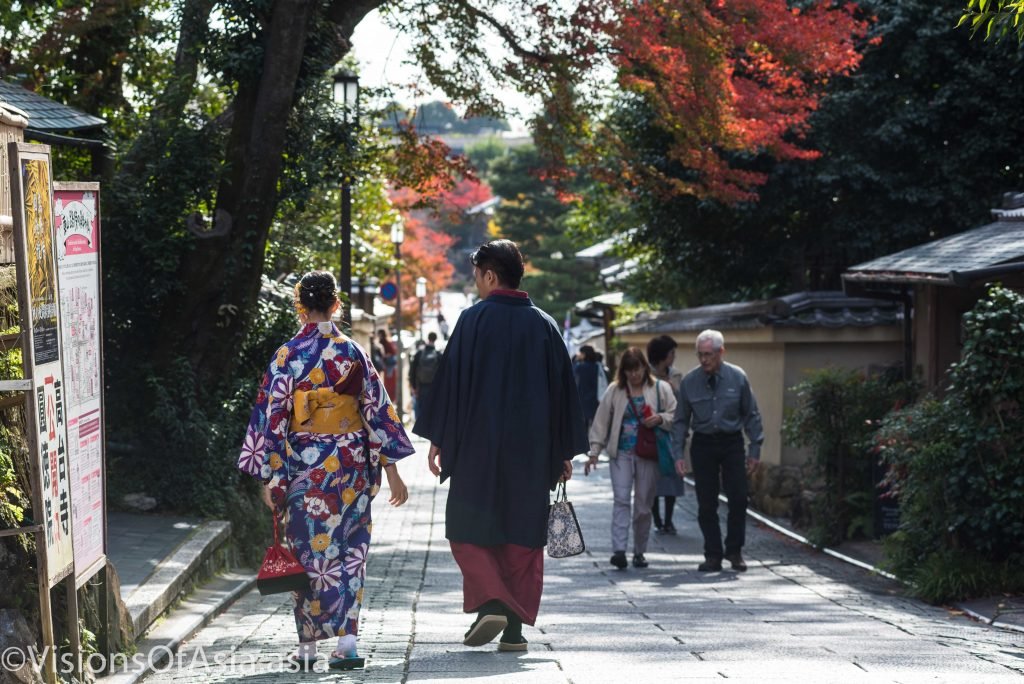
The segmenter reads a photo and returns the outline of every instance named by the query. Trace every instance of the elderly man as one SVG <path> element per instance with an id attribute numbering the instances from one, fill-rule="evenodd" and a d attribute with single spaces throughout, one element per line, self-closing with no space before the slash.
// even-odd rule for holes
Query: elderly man
<path id="1" fill-rule="evenodd" d="M 438 366 L 431 401 L 423 407 L 413 431 L 432 442 L 427 459 L 432 474 L 450 482 L 446 511 L 446 536 L 463 575 L 464 612 L 478 614 L 462 642 L 468 646 L 484 646 L 500 633 L 499 651 L 527 651 L 522 624 L 535 624 L 543 586 L 543 548 L 546 542 L 549 492 L 559 480 L 571 477 L 573 456 L 587 451 L 585 425 L 569 356 L 556 323 L 518 289 L 524 272 L 523 257 L 514 242 L 496 239 L 483 245 L 471 255 L 474 278 L 481 301 L 462 313 Z"/>
<path id="2" fill-rule="evenodd" d="M 718 330 L 706 330 L 697 335 L 696 347 L 699 366 L 689 371 L 680 384 L 674 424 L 674 446 L 680 458 L 691 429 L 693 433 L 690 456 L 698 504 L 698 520 L 704 539 L 705 560 L 698 568 L 701 572 L 721 571 L 723 556 L 739 573 L 748 569 L 740 553 L 745 541 L 745 516 L 747 504 L 747 473 L 758 464 L 763 436 L 761 417 L 746 374 L 740 367 L 723 361 L 725 352 L 724 337 Z M 723 550 L 717 510 L 720 479 L 728 501 L 727 533 Z M 745 454 L 743 431 L 749 439 Z"/>

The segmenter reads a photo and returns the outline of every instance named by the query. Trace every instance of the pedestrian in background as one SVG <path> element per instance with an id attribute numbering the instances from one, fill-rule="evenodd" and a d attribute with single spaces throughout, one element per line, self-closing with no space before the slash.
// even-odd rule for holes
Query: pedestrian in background
<path id="1" fill-rule="evenodd" d="M 436 349 L 437 333 L 429 332 L 426 344 L 416 352 L 410 364 L 409 375 L 409 382 L 415 403 L 417 417 L 422 413 L 432 400 L 434 380 L 441 361 L 441 353 Z"/>
<path id="2" fill-rule="evenodd" d="M 306 669 L 316 662 L 318 640 L 338 638 L 328 664 L 334 669 L 355 669 L 364 665 L 357 653 L 358 620 L 364 592 L 365 565 L 371 539 L 371 503 L 379 488 L 382 470 L 388 479 L 392 505 L 399 506 L 407 500 L 407 489 L 398 472 L 395 462 L 413 453 L 413 447 L 367 354 L 357 343 L 343 335 L 331 320 L 340 305 L 333 276 L 323 271 L 304 274 L 295 288 L 295 305 L 303 326 L 296 336 L 277 350 L 262 381 L 238 463 L 239 469 L 264 483 L 263 500 L 275 515 L 284 515 L 286 540 L 310 579 L 309 589 L 294 593 L 294 615 L 300 646 L 289 658 Z"/>
<path id="3" fill-rule="evenodd" d="M 681 474 L 677 472 L 669 474 L 661 473 L 658 482 L 652 512 L 653 522 L 656 532 L 671 535 L 678 534 L 673 522 L 673 515 L 677 497 L 685 495 L 685 483 Z M 647 355 L 654 377 L 667 382 L 671 387 L 675 395 L 678 391 L 683 374 L 673 367 L 677 345 L 674 339 L 666 335 L 662 335 L 649 340 L 647 347 Z M 659 511 L 659 499 L 664 499 L 664 518 Z"/>
<path id="4" fill-rule="evenodd" d="M 592 345 L 582 345 L 579 350 L 576 359 L 573 363 L 573 375 L 576 383 L 581 405 L 588 429 L 593 419 L 602 395 L 599 391 L 600 384 L 600 377 L 604 372 L 602 367 L 597 360 L 597 355 Z"/>
<path id="5" fill-rule="evenodd" d="M 559 480 L 571 478 L 573 456 L 586 450 L 585 426 L 569 358 L 558 324 L 518 289 L 524 272 L 523 256 L 513 241 L 497 240 L 486 243 L 472 254 L 473 276 L 481 301 L 463 312 L 447 346 L 436 375 L 431 402 L 423 407 L 413 431 L 431 442 L 428 458 L 431 473 L 450 483 L 446 512 L 446 536 L 463 576 L 464 612 L 478 614 L 465 636 L 464 645 L 482 646 L 501 633 L 499 651 L 525 651 L 528 647 L 521 625 L 535 625 L 543 587 L 543 548 L 546 544 L 549 492 Z"/>
<path id="6" fill-rule="evenodd" d="M 384 365 L 384 371 L 383 375 L 385 388 L 390 399 L 397 395 L 397 346 L 389 337 L 386 330 L 380 328 L 377 332 L 378 339 L 378 343 L 381 348 Z"/>
<path id="7" fill-rule="evenodd" d="M 450 331 L 449 324 L 441 312 L 439 311 L 437 314 L 437 321 L 438 325 L 442 338 L 446 343 L 449 338 L 449 333 Z"/>
<path id="8" fill-rule="evenodd" d="M 419 406 L 415 392 L 412 392 L 410 386 L 411 403 L 414 420 L 418 419 L 419 413 Z M 414 349 L 413 358 L 427 345 L 423 339 L 417 339 L 414 344 Z"/>
<path id="9" fill-rule="evenodd" d="M 690 455 L 698 506 L 698 520 L 704 539 L 705 560 L 698 569 L 705 572 L 721 570 L 723 557 L 729 560 L 733 569 L 742 572 L 748 569 L 741 552 L 745 539 L 745 516 L 747 505 L 747 473 L 757 466 L 764 436 L 761 418 L 748 378 L 742 368 L 723 361 L 725 350 L 724 337 L 718 330 L 705 330 L 695 339 L 699 365 L 685 375 L 680 386 L 674 424 L 673 447 L 681 460 L 689 432 L 693 432 Z M 720 480 L 728 501 L 727 533 L 723 547 L 717 510 Z M 744 431 L 749 442 L 744 450 Z"/>
<path id="10" fill-rule="evenodd" d="M 615 380 L 602 397 L 589 432 L 590 451 L 585 473 L 596 467 L 601 449 L 607 449 L 613 493 L 613 513 L 611 531 L 613 554 L 609 562 L 620 570 L 627 567 L 626 551 L 631 520 L 633 533 L 633 567 L 646 568 L 649 564 L 645 557 L 652 516 L 652 506 L 659 475 L 659 467 L 656 453 L 653 460 L 639 457 L 636 450 L 641 425 L 649 429 L 670 430 L 676 405 L 676 398 L 669 385 L 654 378 L 649 365 L 642 351 L 636 347 L 625 350 L 620 360 Z"/>

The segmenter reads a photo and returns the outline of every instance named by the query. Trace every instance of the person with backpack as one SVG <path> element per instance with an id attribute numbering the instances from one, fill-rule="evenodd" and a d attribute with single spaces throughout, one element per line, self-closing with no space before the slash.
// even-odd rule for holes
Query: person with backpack
<path id="1" fill-rule="evenodd" d="M 415 354 L 410 366 L 409 381 L 416 402 L 418 415 L 422 414 L 430 403 L 432 386 L 441 358 L 441 353 L 436 349 L 437 333 L 429 332 L 427 339 L 427 344 Z"/>

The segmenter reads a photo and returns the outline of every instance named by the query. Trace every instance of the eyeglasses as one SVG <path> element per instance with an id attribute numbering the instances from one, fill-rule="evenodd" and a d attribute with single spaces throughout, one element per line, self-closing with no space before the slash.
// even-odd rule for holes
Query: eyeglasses
<path id="1" fill-rule="evenodd" d="M 719 351 L 703 352 L 697 351 L 696 356 L 700 359 L 709 359 L 713 358 L 719 354 Z"/>

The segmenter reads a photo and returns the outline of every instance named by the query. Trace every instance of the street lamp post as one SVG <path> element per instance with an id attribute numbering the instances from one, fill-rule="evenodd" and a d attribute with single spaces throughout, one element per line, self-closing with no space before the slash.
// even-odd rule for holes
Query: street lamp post
<path id="1" fill-rule="evenodd" d="M 423 311 L 424 307 L 424 302 L 426 295 L 426 286 L 427 282 L 425 277 L 421 276 L 416 279 L 416 296 L 419 301 L 419 339 L 422 341 L 424 337 L 423 332 L 423 323 L 424 315 Z"/>
<path id="2" fill-rule="evenodd" d="M 400 421 L 403 417 L 404 406 L 403 397 L 403 387 L 404 383 L 402 353 L 403 349 L 401 334 L 402 330 L 401 293 L 401 245 L 404 240 L 404 225 L 400 216 L 391 226 L 391 240 L 395 247 L 396 308 L 397 347 L 397 371 L 398 375 L 396 385 L 396 408 Z"/>
<path id="3" fill-rule="evenodd" d="M 379 279 L 375 277 L 371 276 L 366 279 L 366 285 L 363 290 L 364 308 L 369 315 L 374 315 L 374 299 L 379 289 Z"/>
<path id="4" fill-rule="evenodd" d="M 341 237 L 340 290 L 347 295 L 343 311 L 343 322 L 351 326 L 352 245 L 351 234 L 352 229 L 351 218 L 351 175 L 347 170 L 342 179 L 341 188 Z M 342 105 L 345 127 L 345 144 L 347 153 L 351 151 L 352 129 L 358 126 L 358 100 L 359 92 L 358 77 L 350 71 L 341 70 L 333 76 L 333 101 Z M 351 164 L 350 155 L 347 160 Z"/>

